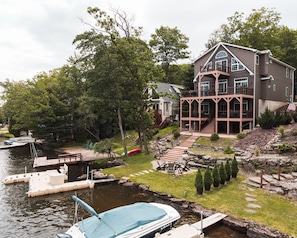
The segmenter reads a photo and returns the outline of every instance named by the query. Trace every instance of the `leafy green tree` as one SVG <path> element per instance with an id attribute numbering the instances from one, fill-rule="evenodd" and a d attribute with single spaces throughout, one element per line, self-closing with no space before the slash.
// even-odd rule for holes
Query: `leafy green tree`
<path id="1" fill-rule="evenodd" d="M 197 193 L 198 194 L 202 195 L 203 193 L 203 180 L 202 176 L 201 171 L 202 170 L 198 169 L 195 179 L 195 185 Z"/>
<path id="2" fill-rule="evenodd" d="M 231 173 L 231 167 L 229 161 L 229 160 L 228 158 L 225 164 L 226 177 L 226 181 L 230 181 Z"/>
<path id="3" fill-rule="evenodd" d="M 231 164 L 231 172 L 232 178 L 236 178 L 239 170 L 238 165 L 238 163 L 235 156 L 234 157 Z"/>
<path id="4" fill-rule="evenodd" d="M 152 80 L 151 73 L 154 64 L 153 55 L 147 44 L 139 38 L 142 29 L 133 26 L 125 13 L 120 11 L 114 11 L 114 18 L 110 17 L 107 13 L 97 8 L 88 8 L 89 14 L 93 16 L 96 22 L 96 28 L 77 36 L 74 41 L 81 55 L 78 62 L 87 65 L 85 73 L 86 81 L 86 88 L 85 101 L 89 101 L 91 105 L 90 115 L 94 115 L 98 121 L 100 114 L 93 113 L 95 108 L 106 113 L 102 117 L 103 121 L 109 118 L 117 118 L 119 130 L 121 134 L 125 154 L 127 154 L 124 129 L 129 127 L 129 126 L 139 131 L 140 141 L 143 141 L 146 153 L 148 153 L 148 149 L 145 132 L 151 125 L 151 116 L 145 111 L 145 105 L 148 97 L 144 92 L 147 87 L 148 82 Z"/>
<path id="5" fill-rule="evenodd" d="M 225 167 L 222 161 L 219 168 L 220 180 L 220 184 L 224 185 L 226 180 L 226 174 Z"/>
<path id="6" fill-rule="evenodd" d="M 215 188 L 219 187 L 220 179 L 219 171 L 217 165 L 215 165 L 212 173 L 213 180 L 213 184 Z"/>
<path id="7" fill-rule="evenodd" d="M 211 171 L 208 165 L 207 167 L 204 174 L 204 187 L 206 191 L 210 191 L 211 186 L 213 183 L 213 181 Z"/>
<path id="8" fill-rule="evenodd" d="M 148 44 L 151 46 L 156 58 L 157 62 L 161 63 L 161 65 L 165 73 L 165 83 L 170 81 L 169 77 L 170 67 L 169 67 L 172 63 L 176 62 L 181 59 L 187 59 L 189 56 L 189 52 L 187 51 L 189 38 L 182 34 L 177 27 L 173 28 L 162 26 L 154 31 L 156 33 L 151 35 L 151 39 Z"/>

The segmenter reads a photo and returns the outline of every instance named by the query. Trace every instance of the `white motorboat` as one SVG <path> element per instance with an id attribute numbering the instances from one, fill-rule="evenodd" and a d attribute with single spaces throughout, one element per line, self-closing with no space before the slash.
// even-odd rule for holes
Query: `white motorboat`
<path id="1" fill-rule="evenodd" d="M 89 212 L 92 216 L 75 223 L 66 233 L 57 235 L 56 238 L 147 238 L 154 237 L 156 233 L 161 233 L 169 230 L 180 217 L 180 215 L 176 209 L 168 205 L 160 203 L 152 203 L 140 202 L 129 205 L 118 207 L 98 214 L 93 208 L 86 203 L 75 196 L 72 196 L 73 200 Z"/>

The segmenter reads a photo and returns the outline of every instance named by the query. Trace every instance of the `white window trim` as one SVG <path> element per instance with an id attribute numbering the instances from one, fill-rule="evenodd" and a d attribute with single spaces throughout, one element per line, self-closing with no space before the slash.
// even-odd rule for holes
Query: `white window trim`
<path id="1" fill-rule="evenodd" d="M 243 65 L 239 60 L 235 58 L 231 58 L 231 70 L 232 72 L 237 71 L 241 71 L 245 69 Z M 233 69 L 233 67 L 234 66 L 237 68 Z M 239 67 L 241 66 L 242 68 Z"/>
<path id="2" fill-rule="evenodd" d="M 285 87 L 285 96 L 288 97 L 289 95 L 289 88 L 287 87 Z"/>
<path id="3" fill-rule="evenodd" d="M 219 62 L 226 62 L 226 71 L 223 72 L 228 72 L 228 60 L 226 59 L 222 60 L 219 60 L 215 62 L 215 70 L 223 71 L 223 64 L 221 64 L 222 68 L 221 69 L 217 69 L 219 68 L 217 67 Z"/>
<path id="4" fill-rule="evenodd" d="M 218 82 L 218 93 L 221 94 L 227 93 L 228 82 L 227 79 L 220 79 Z M 226 86 L 222 88 L 224 88 L 224 91 L 220 91 L 219 89 L 221 88 L 219 87 L 221 84 Z"/>
<path id="5" fill-rule="evenodd" d="M 248 86 L 248 78 L 246 77 L 242 78 L 235 78 L 234 81 L 234 94 L 238 94 L 236 92 L 237 86 L 236 88 L 236 84 L 240 83 L 241 84 L 245 82 L 246 82 L 247 87 L 246 85 L 247 88 Z"/>
<path id="6" fill-rule="evenodd" d="M 289 68 L 286 68 L 286 78 L 289 78 Z"/>
<path id="7" fill-rule="evenodd" d="M 218 52 L 217 53 L 215 57 L 217 59 L 224 58 L 228 56 L 227 52 L 223 50 L 221 50 Z"/>

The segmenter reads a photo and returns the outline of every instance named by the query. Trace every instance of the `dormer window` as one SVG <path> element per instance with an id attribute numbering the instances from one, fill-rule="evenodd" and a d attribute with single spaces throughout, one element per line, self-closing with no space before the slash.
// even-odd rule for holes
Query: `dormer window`
<path id="1" fill-rule="evenodd" d="M 222 51 L 224 50 L 220 51 L 216 54 L 215 58 L 217 59 L 224 58 L 228 56 L 226 52 L 227 51 Z"/>

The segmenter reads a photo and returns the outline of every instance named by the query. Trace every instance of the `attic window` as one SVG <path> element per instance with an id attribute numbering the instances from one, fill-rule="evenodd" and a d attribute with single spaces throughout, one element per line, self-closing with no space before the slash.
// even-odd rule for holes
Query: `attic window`
<path id="1" fill-rule="evenodd" d="M 219 51 L 216 55 L 215 57 L 216 59 L 223 58 L 228 56 L 226 52 L 224 51 Z"/>

